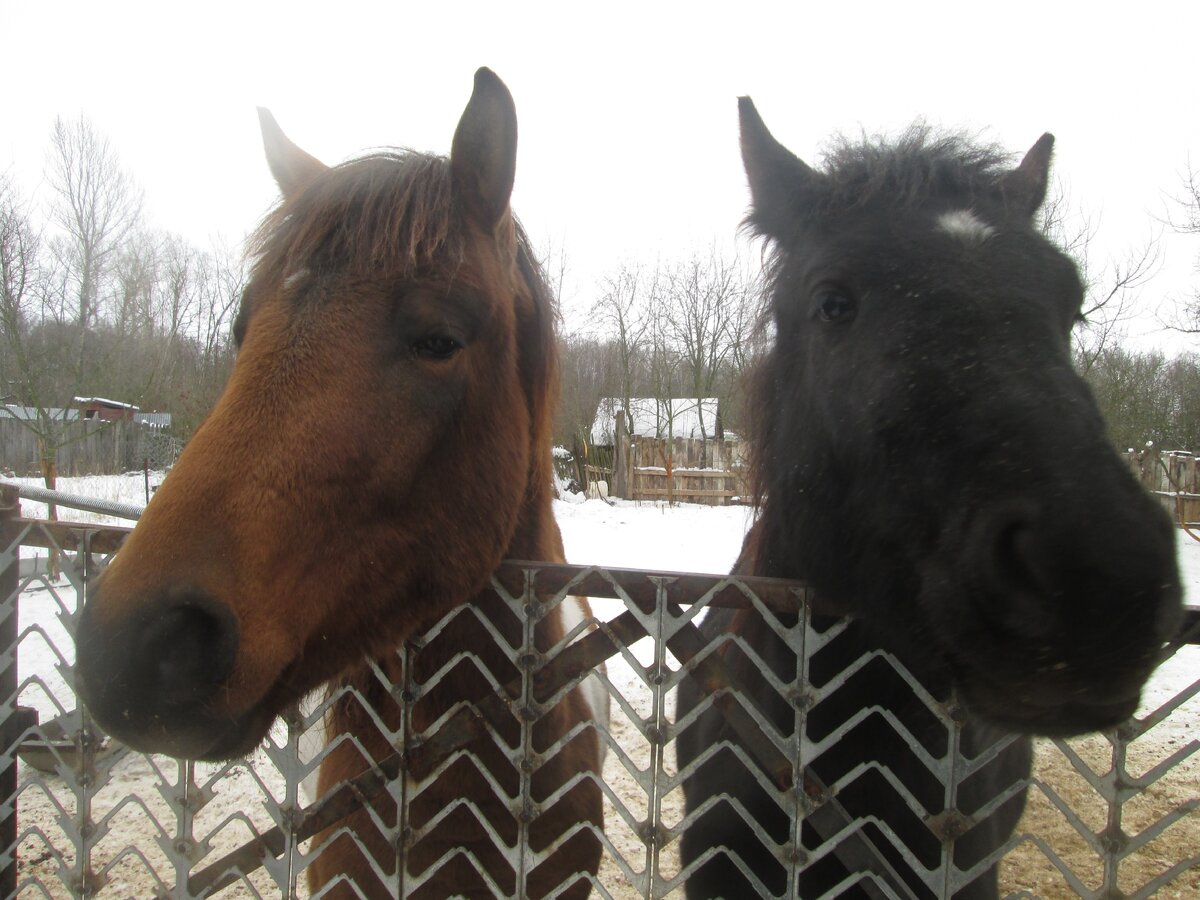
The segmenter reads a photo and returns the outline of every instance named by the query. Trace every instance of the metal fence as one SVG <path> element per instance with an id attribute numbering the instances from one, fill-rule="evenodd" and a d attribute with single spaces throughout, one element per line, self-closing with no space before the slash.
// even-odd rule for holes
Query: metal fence
<path id="1" fill-rule="evenodd" d="M 319 725 L 325 706 L 285 716 L 251 758 L 226 764 L 195 764 L 136 754 L 103 738 L 76 704 L 72 689 L 73 629 L 91 581 L 119 545 L 125 529 L 20 520 L 9 509 L 0 546 L 0 690 L 4 719 L 0 756 L 0 897 L 307 896 L 303 870 L 312 857 L 308 839 L 379 786 L 378 772 L 306 806 L 299 782 L 313 769 L 301 748 Z M 677 845 L 685 824 L 681 774 L 675 763 L 675 694 L 686 671 L 712 658 L 693 624 L 704 609 L 713 605 L 803 610 L 804 586 L 788 582 L 510 562 L 493 577 L 492 589 L 514 615 L 527 617 L 574 594 L 593 598 L 598 627 L 522 678 L 599 681 L 612 699 L 603 787 L 605 800 L 604 857 L 591 894 L 595 897 L 676 897 L 684 892 Z M 1002 891 L 1023 896 L 1200 896 L 1200 649 L 1180 645 L 1149 689 L 1146 711 L 1114 732 L 1065 741 L 1039 741 L 1026 816 L 1004 854 Z M 21 547 L 58 550 L 62 576 L 53 581 L 35 566 L 19 575 Z M 523 696 L 523 685 L 504 685 L 474 715 L 503 715 L 508 698 Z M 427 751 L 447 754 L 463 747 L 471 729 L 447 728 Z M 418 703 L 421 686 L 394 685 L 396 702 Z M 931 771 L 945 777 L 964 768 L 947 758 L 931 760 Z M 777 858 L 795 860 L 797 847 L 780 846 Z M 880 896 L 907 896 L 902 889 L 882 885 Z M 380 764 L 384 774 L 396 774 L 398 758 Z M 804 646 L 806 627 L 801 616 L 796 647 Z M 519 845 L 503 852 L 519 856 L 533 852 Z M 928 881 L 950 883 L 937 870 Z M 939 865 L 951 865 L 948 846 Z M 421 652 L 416 641 L 404 653 Z"/>

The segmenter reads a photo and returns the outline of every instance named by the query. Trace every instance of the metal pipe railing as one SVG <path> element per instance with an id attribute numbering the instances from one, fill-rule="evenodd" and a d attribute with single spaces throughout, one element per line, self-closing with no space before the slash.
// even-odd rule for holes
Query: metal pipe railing
<path id="1" fill-rule="evenodd" d="M 16 490 L 21 498 L 29 501 L 48 503 L 92 513 L 136 521 L 141 517 L 144 507 L 78 496 L 38 487 L 4 482 L 0 482 L 0 487 L 8 487 Z"/>

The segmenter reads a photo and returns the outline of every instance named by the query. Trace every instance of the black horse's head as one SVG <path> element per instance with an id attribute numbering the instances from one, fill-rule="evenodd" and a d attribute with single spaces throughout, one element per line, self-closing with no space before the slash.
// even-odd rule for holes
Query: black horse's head
<path id="1" fill-rule="evenodd" d="M 997 151 L 914 128 L 894 143 L 842 144 L 818 172 L 772 138 L 748 97 L 741 102 L 742 149 L 754 204 L 748 223 L 773 246 L 770 302 L 776 341 L 758 375 L 757 473 L 762 511 L 754 568 L 765 574 L 807 578 L 825 598 L 852 615 L 875 623 L 913 658 L 951 677 L 970 707 L 1001 725 L 1040 733 L 1063 734 L 1112 726 L 1131 714 L 1163 643 L 1179 624 L 1180 594 L 1171 522 L 1132 477 L 1110 443 L 1090 390 L 1072 367 L 1069 342 L 1084 294 L 1075 266 L 1039 231 L 1034 217 L 1045 196 L 1053 138 L 1043 135 L 1015 169 Z"/>

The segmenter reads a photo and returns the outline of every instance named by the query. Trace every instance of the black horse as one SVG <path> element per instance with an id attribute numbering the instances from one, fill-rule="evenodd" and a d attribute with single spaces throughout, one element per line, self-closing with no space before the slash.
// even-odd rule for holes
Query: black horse
<path id="1" fill-rule="evenodd" d="M 996 149 L 914 127 L 896 141 L 837 145 L 822 172 L 809 167 L 772 138 L 748 97 L 740 101 L 742 151 L 753 201 L 748 223 L 769 245 L 769 308 L 775 341 L 752 383 L 754 474 L 760 510 L 735 571 L 807 580 L 834 615 L 777 616 L 764 609 L 710 610 L 701 627 L 736 692 L 711 704 L 697 679 L 685 678 L 680 687 L 678 753 L 687 806 L 681 849 L 689 897 L 862 895 L 988 897 L 997 895 L 996 863 L 1022 811 L 1031 758 L 1030 734 L 1065 735 L 1113 727 L 1134 713 L 1141 689 L 1181 616 L 1171 523 L 1116 456 L 1090 391 L 1072 367 L 1069 342 L 1084 296 L 1075 265 L 1041 234 L 1034 218 L 1045 197 L 1053 138 L 1044 135 L 1014 170 Z M 762 758 L 762 744 L 792 764 L 783 778 Z M 728 711 L 751 703 L 769 727 Z"/>

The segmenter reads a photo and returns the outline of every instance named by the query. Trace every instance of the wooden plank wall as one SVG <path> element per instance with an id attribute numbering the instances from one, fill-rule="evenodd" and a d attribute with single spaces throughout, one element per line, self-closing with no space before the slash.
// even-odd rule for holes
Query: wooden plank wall
<path id="1" fill-rule="evenodd" d="M 1200 470 L 1197 465 L 1197 457 L 1190 452 L 1178 451 L 1161 451 L 1152 446 L 1127 452 L 1126 459 L 1135 476 L 1146 489 L 1158 495 L 1173 519 L 1191 524 L 1200 523 Z"/>
<path id="2" fill-rule="evenodd" d="M 181 446 L 178 440 L 130 422 L 102 422 L 86 420 L 69 424 L 67 432 L 68 441 L 57 450 L 57 471 L 59 476 L 71 476 L 95 474 L 116 474 L 139 469 L 148 457 L 152 468 L 164 468 L 173 463 Z M 36 476 L 41 474 L 37 436 L 19 422 L 9 418 L 0 418 L 0 470 L 19 476 Z"/>
<path id="3" fill-rule="evenodd" d="M 618 448 L 613 468 L 623 468 L 623 493 L 618 494 L 634 500 L 665 500 L 669 502 L 687 502 L 711 505 L 724 505 L 751 502 L 745 458 L 745 445 L 737 440 L 705 440 L 684 438 L 662 439 L 634 437 L 626 439 Z M 614 484 L 622 481 L 614 476 Z"/>

